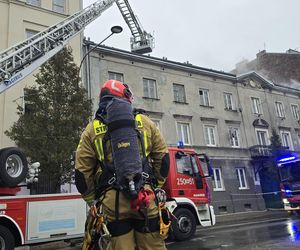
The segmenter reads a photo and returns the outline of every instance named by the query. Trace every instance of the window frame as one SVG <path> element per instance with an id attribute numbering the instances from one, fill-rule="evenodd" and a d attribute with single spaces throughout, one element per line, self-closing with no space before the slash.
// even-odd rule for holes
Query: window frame
<path id="1" fill-rule="evenodd" d="M 224 100 L 225 110 L 230 110 L 232 111 L 236 109 L 235 106 L 235 104 L 233 100 L 233 94 L 228 92 L 224 92 L 223 94 Z M 230 99 L 230 104 L 229 102 Z"/>
<path id="2" fill-rule="evenodd" d="M 191 138 L 192 140 L 191 131 L 191 123 L 186 121 L 176 121 L 176 129 L 178 141 L 182 141 L 184 144 L 185 145 L 192 145 L 192 143 Z M 185 139 L 184 141 L 185 134 L 184 136 L 183 131 L 179 126 L 183 127 L 182 126 L 182 125 L 186 125 L 187 127 L 187 135 L 189 142 L 190 143 L 186 143 Z M 180 131 L 181 135 L 179 137 L 179 133 Z"/>
<path id="3" fill-rule="evenodd" d="M 154 79 L 147 78 L 143 78 L 143 91 L 144 97 L 151 99 L 158 99 L 157 87 L 156 80 Z M 153 84 L 152 89 L 153 87 L 153 91 L 149 91 L 151 90 L 150 84 L 152 82 Z M 146 95 L 145 90 L 146 88 L 148 93 Z M 146 82 L 146 86 L 147 85 L 145 89 L 145 82 Z M 153 97 L 151 93 L 151 92 L 153 92 Z"/>
<path id="4" fill-rule="evenodd" d="M 300 117 L 299 112 L 299 105 L 297 104 L 290 104 L 291 108 L 291 112 L 294 119 L 298 121 Z"/>
<path id="5" fill-rule="evenodd" d="M 213 172 L 213 177 L 214 177 L 212 181 L 213 187 L 213 191 L 224 191 L 226 190 L 224 185 L 224 181 L 222 173 L 222 168 L 220 167 L 214 167 L 212 168 Z M 217 170 L 219 172 L 219 176 L 220 180 L 217 180 L 217 172 L 216 174 Z M 220 183 L 220 188 L 219 186 Z"/>
<path id="6" fill-rule="evenodd" d="M 66 1 L 64 0 L 59 0 L 57 1 L 62 1 L 63 5 L 60 5 L 54 2 L 58 0 L 52 0 L 52 10 L 58 13 L 63 13 L 63 15 L 66 11 Z M 57 7 L 59 8 L 62 7 L 62 11 L 60 11 L 57 9 L 54 8 Z"/>
<path id="7" fill-rule="evenodd" d="M 294 147 L 291 135 L 291 132 L 286 130 L 280 130 L 280 137 L 282 145 L 282 146 L 287 147 L 289 147 L 289 150 L 294 150 Z M 287 135 L 288 139 L 288 141 L 289 141 L 291 145 L 286 145 L 286 140 L 284 140 L 283 135 Z"/>
<path id="8" fill-rule="evenodd" d="M 32 6 L 42 7 L 41 6 L 41 0 L 26 0 L 26 3 Z M 36 4 L 32 2 L 37 2 L 37 4 Z"/>
<path id="9" fill-rule="evenodd" d="M 185 85 L 176 83 L 173 83 L 173 90 L 174 102 L 179 103 L 186 103 L 186 102 Z M 177 90 L 181 90 L 179 89 L 180 87 L 182 91 L 181 92 Z M 183 100 L 180 100 L 181 96 Z M 181 95 L 178 94 L 182 93 L 181 94 Z M 176 95 L 177 93 L 177 97 Z"/>
<path id="10" fill-rule="evenodd" d="M 205 145 L 208 146 L 212 147 L 216 147 L 217 145 L 217 136 L 216 125 L 204 124 L 203 127 Z M 214 145 L 212 142 L 211 133 L 209 130 L 208 133 L 206 133 L 206 129 L 213 129 L 210 131 L 213 131 L 213 135 Z M 207 135 L 209 136 L 207 138 L 206 134 Z"/>
<path id="11" fill-rule="evenodd" d="M 240 134 L 240 129 L 239 127 L 229 126 L 228 129 L 229 134 L 230 146 L 233 148 L 239 148 L 241 147 L 240 143 L 241 145 Z M 237 140 L 233 140 L 232 133 L 233 129 L 236 134 L 237 138 Z M 237 146 L 236 144 L 237 142 Z"/>
<path id="12" fill-rule="evenodd" d="M 246 176 L 246 171 L 244 167 L 237 167 L 236 170 L 237 177 L 239 185 L 238 189 L 240 190 L 244 190 L 249 189 L 249 187 Z M 242 176 L 243 178 L 245 186 L 241 185 L 243 184 L 242 181 Z M 241 174 L 242 172 L 242 175 Z"/>
<path id="13" fill-rule="evenodd" d="M 255 129 L 255 134 L 258 145 L 261 145 L 266 146 L 270 145 L 270 140 L 269 133 L 268 129 L 256 128 Z M 265 132 L 266 136 L 266 144 L 259 144 L 259 141 L 258 132 Z"/>
<path id="14" fill-rule="evenodd" d="M 124 75 L 123 73 L 119 73 L 114 71 L 108 71 L 108 80 L 111 80 L 122 81 L 120 82 L 124 83 Z M 117 79 L 117 76 L 120 76 L 120 79 Z"/>
<path id="15" fill-rule="evenodd" d="M 251 105 L 253 114 L 261 115 L 263 114 L 262 109 L 260 98 L 256 97 L 251 97 Z"/>
<path id="16" fill-rule="evenodd" d="M 210 101 L 209 94 L 209 90 L 207 89 L 200 88 L 199 90 L 200 104 L 201 106 L 210 107 Z M 200 92 L 204 93 L 201 96 Z"/>
<path id="17" fill-rule="evenodd" d="M 277 117 L 282 118 L 286 117 L 285 116 L 285 112 L 283 102 L 277 101 L 275 101 L 275 110 Z"/>
<path id="18" fill-rule="evenodd" d="M 25 38 L 28 39 L 34 36 L 40 32 L 38 31 L 37 31 L 30 29 L 25 29 Z"/>

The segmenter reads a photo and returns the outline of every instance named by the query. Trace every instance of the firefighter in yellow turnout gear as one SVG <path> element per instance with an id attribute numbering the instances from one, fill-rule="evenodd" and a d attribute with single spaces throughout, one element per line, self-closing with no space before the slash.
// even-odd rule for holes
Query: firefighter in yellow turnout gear
<path id="1" fill-rule="evenodd" d="M 86 229 L 83 249 L 99 249 L 98 242 L 102 242 L 109 249 L 123 250 L 146 249 L 166 249 L 164 240 L 167 236 L 165 228 L 161 230 L 161 222 L 158 204 L 153 193 L 153 187 L 158 188 L 162 187 L 168 174 L 169 168 L 169 158 L 166 144 L 161 134 L 153 122 L 146 116 L 138 113 L 135 117 L 137 128 L 142 139 L 146 158 L 151 171 L 149 180 L 155 180 L 155 184 L 151 181 L 147 181 L 143 186 L 141 195 L 144 205 L 140 203 L 138 207 L 134 207 L 132 200 L 127 197 L 125 193 L 117 189 L 113 186 L 115 176 L 111 171 L 107 171 L 109 164 L 113 162 L 112 146 L 109 140 L 105 140 L 105 136 L 107 132 L 107 128 L 101 119 L 97 119 L 97 114 L 102 117 L 106 115 L 104 111 L 108 100 L 113 96 L 125 99 L 131 103 L 132 99 L 132 94 L 127 85 L 115 80 L 109 80 L 102 85 L 100 96 L 100 102 L 98 111 L 94 120 L 88 124 L 81 137 L 76 153 L 75 181 L 78 190 L 82 195 L 83 198 L 91 208 L 86 224 Z M 117 147 L 127 147 L 126 143 L 119 143 Z M 101 230 L 101 234 L 96 236 L 97 230 Z M 102 226 L 95 227 L 97 223 Z M 104 164 L 106 160 L 108 164 Z"/>

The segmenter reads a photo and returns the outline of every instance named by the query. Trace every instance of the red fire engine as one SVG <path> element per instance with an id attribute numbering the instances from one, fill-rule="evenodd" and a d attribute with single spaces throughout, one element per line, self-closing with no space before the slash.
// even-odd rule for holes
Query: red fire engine
<path id="1" fill-rule="evenodd" d="M 278 159 L 277 163 L 279 171 L 280 180 L 281 194 L 285 210 L 290 211 L 294 211 L 298 215 L 300 215 L 300 159 L 298 156 L 291 154 L 287 155 L 284 155 Z"/>
<path id="2" fill-rule="evenodd" d="M 87 207 L 79 194 L 60 194 L 7 196 L 9 189 L 11 194 L 20 190 L 20 187 L 11 188 L 5 187 L 0 187 L 0 194 L 6 194 L 0 198 L 0 249 L 10 250 L 19 245 L 38 243 L 66 239 L 83 237 L 84 225 L 87 211 Z M 179 241 L 189 239 L 194 235 L 197 224 L 205 227 L 215 225 L 215 216 L 213 208 L 210 204 L 210 191 L 206 178 L 209 174 L 205 175 L 202 166 L 203 164 L 207 165 L 209 173 L 209 163 L 208 158 L 204 155 L 198 155 L 194 150 L 179 148 L 169 148 L 170 158 L 170 168 L 168 177 L 164 189 L 167 195 L 167 201 L 166 205 L 177 219 L 172 222 L 172 237 Z"/>

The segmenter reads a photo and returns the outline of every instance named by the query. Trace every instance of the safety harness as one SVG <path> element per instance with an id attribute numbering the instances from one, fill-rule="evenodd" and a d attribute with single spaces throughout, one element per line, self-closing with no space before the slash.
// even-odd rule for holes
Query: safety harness
<path id="1" fill-rule="evenodd" d="M 107 150 L 110 145 L 110 150 L 114 155 L 113 146 L 111 140 L 111 133 L 120 126 L 133 127 L 132 123 L 127 121 L 115 122 L 112 129 L 109 123 L 104 119 L 95 119 L 93 122 L 93 127 L 96 138 L 94 142 L 102 172 L 96 184 L 95 193 L 95 205 L 90 209 L 95 212 L 89 212 L 92 216 L 91 223 L 87 226 L 95 233 L 90 240 L 91 245 L 95 243 L 102 244 L 107 243 L 107 239 L 112 236 L 118 236 L 130 231 L 132 227 L 139 232 L 151 232 L 160 231 L 161 235 L 166 235 L 170 224 L 165 218 L 167 227 L 163 226 L 164 208 L 165 201 L 163 204 L 157 199 L 156 195 L 153 191 L 157 186 L 157 182 L 147 158 L 149 154 L 149 147 L 147 139 L 147 131 L 143 129 L 143 124 L 140 110 L 133 112 L 135 130 L 139 144 L 139 157 L 141 161 L 141 165 L 142 169 L 140 179 L 133 183 L 135 185 L 131 190 L 129 181 L 128 188 L 124 187 L 123 183 L 118 180 L 115 163 L 108 162 L 108 154 Z M 103 214 L 99 207 L 102 207 L 100 198 L 105 196 L 105 192 L 111 189 L 116 189 L 115 212 L 115 221 L 107 223 Z M 131 208 L 139 213 L 144 220 L 132 219 L 119 220 L 119 195 L 122 191 L 131 201 Z M 159 217 L 153 218 L 148 218 L 147 213 L 147 209 L 152 198 L 155 198 L 159 211 Z M 118 147 L 124 147 L 128 146 L 127 144 L 119 141 Z M 149 184 L 153 190 L 143 188 L 145 184 Z M 134 178 L 130 181 L 134 182 Z M 94 211 L 101 211 L 97 213 Z"/>

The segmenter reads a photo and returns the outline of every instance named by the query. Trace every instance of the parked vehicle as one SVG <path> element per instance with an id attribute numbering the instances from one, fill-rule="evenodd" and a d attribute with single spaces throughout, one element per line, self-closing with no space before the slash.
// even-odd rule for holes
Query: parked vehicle
<path id="1" fill-rule="evenodd" d="M 288 211 L 293 211 L 300 216 L 300 159 L 298 156 L 290 154 L 291 155 L 285 155 L 278 159 L 277 163 L 279 171 L 280 181 L 281 192 L 282 200 L 284 205 L 284 209 Z"/>
<path id="2" fill-rule="evenodd" d="M 5 187 L 0 187 L 0 195 L 5 195 L 0 197 L 0 250 L 10 250 L 16 246 L 74 238 L 83 237 L 84 225 L 88 208 L 79 194 L 66 194 L 22 195 L 15 195 L 20 188 L 18 187 L 11 188 Z M 210 204 L 210 190 L 206 178 L 209 174 L 205 175 L 201 166 L 201 162 L 209 167 L 209 163 L 208 158 L 204 155 L 198 155 L 194 150 L 179 148 L 169 148 L 170 158 L 170 168 L 168 177 L 164 187 L 167 195 L 167 201 L 166 205 L 176 218 L 172 224 L 171 236 L 180 241 L 189 239 L 194 235 L 197 224 L 205 227 L 215 225 L 215 216 L 213 208 Z M 10 197 L 7 194 L 10 189 Z"/>

